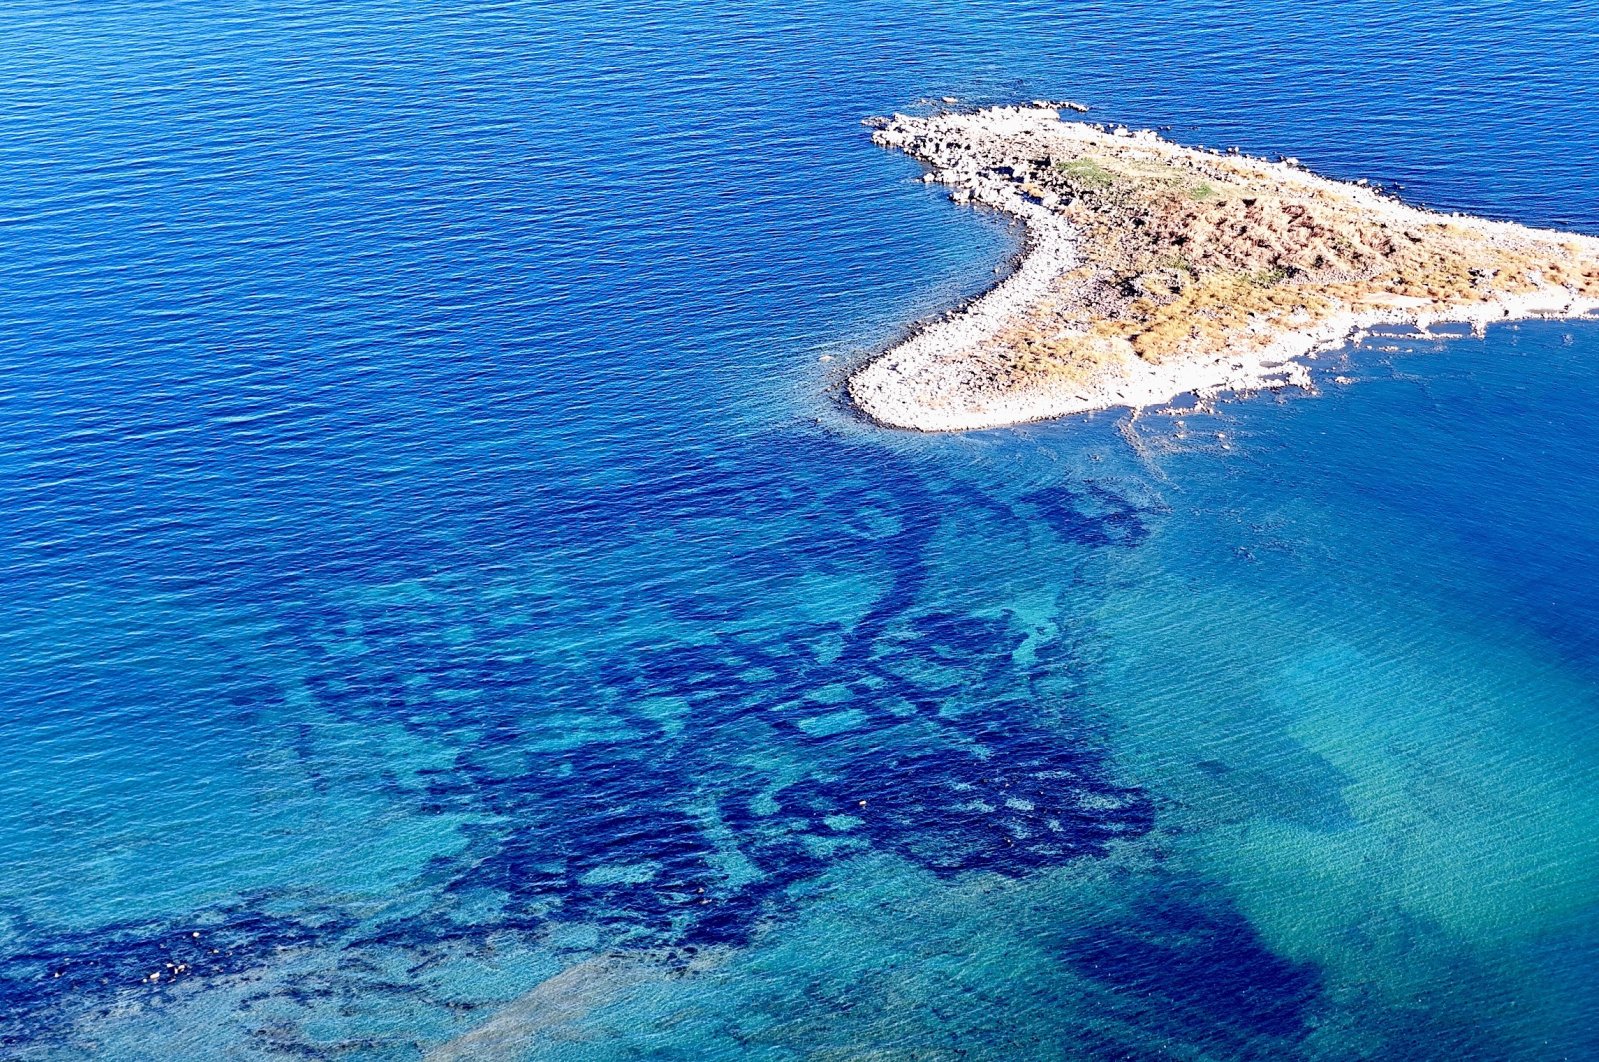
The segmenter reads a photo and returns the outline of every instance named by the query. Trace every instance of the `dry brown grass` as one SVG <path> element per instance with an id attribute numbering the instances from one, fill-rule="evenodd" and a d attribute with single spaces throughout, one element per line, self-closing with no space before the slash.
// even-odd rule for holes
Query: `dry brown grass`
<path id="1" fill-rule="evenodd" d="M 1066 203 L 1062 210 L 1084 233 L 1086 267 L 1065 278 L 1074 294 L 1037 320 L 998 338 L 1010 381 L 1086 381 L 1120 358 L 1136 357 L 1155 362 L 1221 350 L 1231 343 L 1288 328 L 1308 328 L 1339 312 L 1393 305 L 1397 299 L 1426 300 L 1439 306 L 1466 306 L 1498 295 L 1526 293 L 1548 282 L 1599 297 L 1599 264 L 1574 242 L 1536 241 L 1521 249 L 1496 246 L 1479 229 L 1448 220 L 1412 220 L 1367 207 L 1342 191 L 1262 171 L 1257 163 L 1209 156 L 1196 165 L 1176 164 L 1138 146 L 1121 151 L 1100 145 L 1074 158 L 1059 159 L 1028 190 L 1055 193 Z"/>

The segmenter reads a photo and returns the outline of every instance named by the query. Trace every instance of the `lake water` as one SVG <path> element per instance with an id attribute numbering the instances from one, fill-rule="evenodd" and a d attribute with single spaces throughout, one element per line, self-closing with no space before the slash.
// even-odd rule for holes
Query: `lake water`
<path id="1" fill-rule="evenodd" d="M 916 163 L 873 147 L 859 119 L 948 95 L 972 102 L 1075 97 L 1101 117 L 1385 182 L 1424 205 L 1599 233 L 1599 8 L 1590 3 L 1009 3 L 404 3 L 11 2 L 0 18 L 0 869 L 0 1054 L 20 1059 L 1599 1059 L 1599 520 L 1599 322 L 1532 322 L 1450 340 L 1379 337 L 1317 363 L 1321 394 L 1246 397 L 1206 414 L 1120 413 L 966 436 L 913 436 L 864 426 L 838 400 L 840 375 L 921 318 L 987 286 L 1018 245 L 1014 229 L 918 183 Z"/>

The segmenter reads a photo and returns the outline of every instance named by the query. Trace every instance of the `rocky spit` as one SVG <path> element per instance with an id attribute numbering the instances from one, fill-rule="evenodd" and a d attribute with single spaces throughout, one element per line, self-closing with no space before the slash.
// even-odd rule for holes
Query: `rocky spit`
<path id="1" fill-rule="evenodd" d="M 1571 317 L 1599 310 L 1599 239 L 1414 208 L 1363 184 L 1334 181 L 1306 172 L 1292 159 L 1277 161 L 1174 145 L 1154 133 L 1061 120 L 1061 106 L 1041 101 L 1027 106 L 869 120 L 879 145 L 905 151 L 929 167 L 923 179 L 948 186 L 953 201 L 990 206 L 1023 221 L 1026 244 L 1014 273 L 969 305 L 925 324 L 851 376 L 848 391 L 859 409 L 880 425 L 929 431 L 956 431 L 1011 425 L 1104 408 L 1161 406 L 1186 393 L 1213 394 L 1311 383 L 1302 359 L 1374 326 L 1466 321 L 1479 331 L 1491 322 L 1536 316 Z"/>

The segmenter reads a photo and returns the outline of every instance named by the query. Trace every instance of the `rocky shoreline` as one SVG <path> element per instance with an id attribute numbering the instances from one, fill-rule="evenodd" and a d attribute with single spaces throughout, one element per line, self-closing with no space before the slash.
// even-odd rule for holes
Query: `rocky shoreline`
<path id="1" fill-rule="evenodd" d="M 1368 188 L 1311 175 L 1293 163 L 1182 147 L 1150 133 L 1062 120 L 1057 104 L 1032 105 L 873 120 L 875 143 L 907 152 L 930 167 L 923 179 L 947 185 L 955 202 L 982 204 L 1015 216 L 1026 225 L 1026 245 L 1014 271 L 991 290 L 952 314 L 933 320 L 853 374 L 847 389 L 858 410 L 880 425 L 928 431 L 956 431 L 1006 426 L 1105 408 L 1161 406 L 1183 395 L 1310 384 L 1302 358 L 1375 326 L 1465 321 L 1478 330 L 1493 322 L 1538 316 L 1572 317 L 1599 310 L 1599 239 L 1414 208 Z"/>

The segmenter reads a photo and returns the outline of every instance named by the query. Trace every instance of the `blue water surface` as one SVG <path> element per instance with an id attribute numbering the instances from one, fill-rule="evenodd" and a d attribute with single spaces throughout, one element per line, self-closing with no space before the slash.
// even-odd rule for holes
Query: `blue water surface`
<path id="1" fill-rule="evenodd" d="M 11 3 L 0 17 L 0 847 L 0 1055 L 22 1059 L 1599 1059 L 1599 851 L 1599 443 L 1592 429 L 1599 322 L 1526 322 L 1474 338 L 1376 336 L 1317 363 L 1318 391 L 957 436 L 912 436 L 863 425 L 839 397 L 842 375 L 918 320 L 990 285 L 1019 244 L 1005 220 L 949 204 L 908 159 L 874 149 L 859 119 L 952 96 L 968 103 L 1075 97 L 1102 117 L 1387 183 L 1425 205 L 1599 234 L 1599 8 L 1590 3 L 924 3 L 178 2 Z"/>

